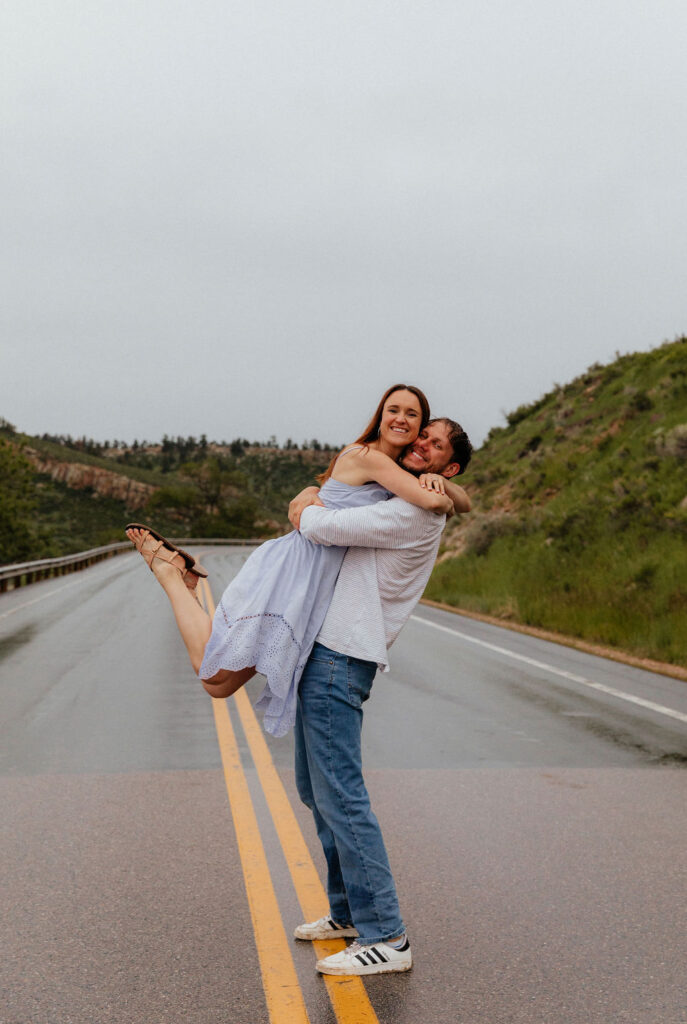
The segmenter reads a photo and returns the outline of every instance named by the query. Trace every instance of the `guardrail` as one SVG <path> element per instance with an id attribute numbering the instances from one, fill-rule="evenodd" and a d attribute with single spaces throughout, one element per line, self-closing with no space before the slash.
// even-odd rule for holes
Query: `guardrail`
<path id="1" fill-rule="evenodd" d="M 51 558 L 0 566 L 0 593 L 47 578 L 78 571 L 105 559 L 133 550 L 129 541 L 123 541 L 56 558 Z M 171 538 L 175 544 L 192 546 L 223 545 L 240 546 L 259 545 L 265 538 L 256 539 L 208 538 Z"/>

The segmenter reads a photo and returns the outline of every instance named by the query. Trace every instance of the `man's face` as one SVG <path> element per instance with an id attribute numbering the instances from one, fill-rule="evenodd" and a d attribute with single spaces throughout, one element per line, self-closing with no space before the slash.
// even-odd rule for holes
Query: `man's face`
<path id="1" fill-rule="evenodd" d="M 401 465 L 407 470 L 417 475 L 424 473 L 435 473 L 450 477 L 458 473 L 459 465 L 454 460 L 453 450 L 449 440 L 448 426 L 442 422 L 436 422 L 428 425 L 423 429 L 417 439 L 409 448 L 407 453 L 401 461 Z"/>

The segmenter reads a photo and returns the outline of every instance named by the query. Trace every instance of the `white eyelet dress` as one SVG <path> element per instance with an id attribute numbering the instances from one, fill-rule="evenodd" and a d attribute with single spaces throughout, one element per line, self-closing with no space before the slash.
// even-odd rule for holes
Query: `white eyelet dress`
<path id="1" fill-rule="evenodd" d="M 298 683 L 329 606 L 346 548 L 314 544 L 295 531 L 285 536 L 264 543 L 252 554 L 226 589 L 216 609 L 212 631 L 199 674 L 202 679 L 210 678 L 222 669 L 235 671 L 253 666 L 268 679 L 256 706 L 264 711 L 264 729 L 274 736 L 284 736 L 295 723 Z M 375 482 L 354 486 L 329 478 L 320 490 L 320 497 L 327 508 L 338 509 L 362 506 L 390 498 L 389 492 Z"/>

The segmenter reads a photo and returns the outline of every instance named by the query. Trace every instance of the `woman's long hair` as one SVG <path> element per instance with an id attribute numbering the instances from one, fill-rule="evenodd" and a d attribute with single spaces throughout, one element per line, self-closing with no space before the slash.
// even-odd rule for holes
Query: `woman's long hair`
<path id="1" fill-rule="evenodd" d="M 424 429 L 430 418 L 430 410 L 428 401 L 422 390 L 415 386 L 404 384 L 395 384 L 384 393 L 374 414 L 368 425 L 363 432 L 352 444 L 360 444 L 367 445 L 378 438 L 384 406 L 391 395 L 396 391 L 405 390 L 410 392 L 416 396 L 421 408 L 421 421 L 420 430 Z M 318 483 L 323 484 L 331 475 L 339 453 L 330 461 L 325 472 L 317 477 Z"/>

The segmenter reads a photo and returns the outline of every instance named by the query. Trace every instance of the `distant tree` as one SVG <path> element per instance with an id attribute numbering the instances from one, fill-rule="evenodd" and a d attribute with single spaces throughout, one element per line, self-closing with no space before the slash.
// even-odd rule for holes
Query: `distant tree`
<path id="1" fill-rule="evenodd" d="M 229 459 L 213 455 L 206 458 L 203 462 L 189 461 L 183 464 L 179 470 L 181 481 L 159 489 L 149 501 L 147 508 L 167 510 L 184 521 L 186 529 L 195 536 L 245 537 L 254 535 L 258 504 L 254 496 L 248 492 L 248 480 Z"/>

